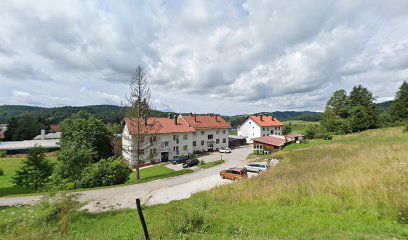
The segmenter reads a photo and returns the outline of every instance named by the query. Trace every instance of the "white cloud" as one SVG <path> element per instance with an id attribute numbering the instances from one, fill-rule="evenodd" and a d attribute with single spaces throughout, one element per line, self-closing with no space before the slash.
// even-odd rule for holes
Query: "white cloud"
<path id="1" fill-rule="evenodd" d="M 164 1 L 105 1 L 99 0 L 58 2 L 42 0 L 33 2 L 27 1 L 5 1 L 1 2 L 0 27 L 0 93 L 12 99 L 0 99 L 0 104 L 16 102 L 14 95 L 24 92 L 33 94 L 16 101 L 22 104 L 38 103 L 45 106 L 65 104 L 83 105 L 88 104 L 121 104 L 131 73 L 138 64 L 145 66 L 151 85 L 154 101 L 159 109 L 189 112 L 199 111 L 233 113 L 297 109 L 317 110 L 322 108 L 332 92 L 339 88 L 351 89 L 356 84 L 365 84 L 380 99 L 391 99 L 402 82 L 408 78 L 408 2 L 401 0 L 380 1 L 322 0 L 288 2 L 251 0 L 233 1 L 222 0 Z M 59 98 L 51 101 L 52 96 Z"/>

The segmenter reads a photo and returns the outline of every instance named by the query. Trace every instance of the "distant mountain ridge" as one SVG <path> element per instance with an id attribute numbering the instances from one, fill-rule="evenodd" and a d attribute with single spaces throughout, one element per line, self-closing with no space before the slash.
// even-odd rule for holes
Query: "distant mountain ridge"
<path id="1" fill-rule="evenodd" d="M 5 123 L 10 117 L 19 117 L 23 115 L 28 114 L 46 119 L 51 124 L 57 124 L 73 114 L 82 110 L 89 112 L 107 123 L 116 123 L 121 121 L 124 116 L 125 108 L 120 106 L 112 105 L 99 105 L 77 106 L 70 106 L 46 108 L 44 107 L 20 105 L 2 105 L 0 108 L 0 123 Z M 260 112 L 260 113 L 273 115 L 281 121 L 290 120 L 319 121 L 322 113 L 321 112 L 307 111 L 277 111 L 273 112 Z M 245 115 L 241 114 L 242 115 L 228 116 L 224 116 L 226 120 L 231 122 L 234 128 L 240 122 Z M 377 105 L 381 111 L 386 111 L 390 105 L 392 101 L 385 101 L 387 102 L 378 103 Z M 153 115 L 159 117 L 166 117 L 169 113 L 176 114 L 173 112 L 153 111 Z"/>

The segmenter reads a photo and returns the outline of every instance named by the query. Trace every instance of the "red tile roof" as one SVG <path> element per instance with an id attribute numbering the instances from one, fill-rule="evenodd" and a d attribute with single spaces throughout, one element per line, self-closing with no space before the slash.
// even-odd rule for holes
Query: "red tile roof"
<path id="1" fill-rule="evenodd" d="M 217 115 L 210 116 L 206 115 L 205 116 L 195 115 L 197 116 L 191 115 L 187 115 L 189 116 L 183 116 L 183 117 L 188 124 L 195 129 L 211 129 L 209 128 L 216 129 L 231 128 L 230 124 L 227 123 L 221 116 Z"/>
<path id="2" fill-rule="evenodd" d="M 165 118 L 148 118 L 147 121 L 148 124 L 146 126 L 144 120 L 140 120 L 138 124 L 136 119 L 125 118 L 126 125 L 127 125 L 131 134 L 135 135 L 137 132 L 138 125 L 143 133 L 148 134 L 176 133 L 185 132 L 195 132 L 195 129 L 189 126 L 183 119 L 179 118 L 177 120 L 177 126 L 175 123 L 175 119 Z"/>
<path id="3" fill-rule="evenodd" d="M 279 147 L 285 145 L 286 141 L 284 136 L 262 136 L 264 137 L 260 137 L 252 139 L 254 142 L 254 143 L 258 142 L 259 143 L 263 143 L 269 145 L 271 145 Z"/>
<path id="4" fill-rule="evenodd" d="M 50 125 L 50 130 L 51 128 L 52 132 L 60 132 L 60 126 L 58 125 Z"/>
<path id="5" fill-rule="evenodd" d="M 272 116 L 257 116 L 253 115 L 248 117 L 251 118 L 253 120 L 259 125 L 263 127 L 276 126 L 284 126 L 284 124 L 274 117 Z M 262 121 L 261 119 L 262 117 Z"/>
<path id="6" fill-rule="evenodd" d="M 5 137 L 4 133 L 1 131 L 0 132 L 0 139 L 4 139 Z"/>

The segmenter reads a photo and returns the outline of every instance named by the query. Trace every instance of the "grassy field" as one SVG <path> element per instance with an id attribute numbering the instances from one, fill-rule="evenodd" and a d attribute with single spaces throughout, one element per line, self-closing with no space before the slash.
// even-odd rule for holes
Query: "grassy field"
<path id="1" fill-rule="evenodd" d="M 318 122 L 310 122 L 299 120 L 287 120 L 289 121 L 284 121 L 285 126 L 286 125 L 290 125 L 292 129 L 292 133 L 304 133 L 304 131 L 308 126 L 313 125 L 317 125 L 320 123 Z"/>
<path id="2" fill-rule="evenodd" d="M 16 170 L 18 170 L 23 158 L 0 158 L 0 166 L 4 171 L 4 175 L 0 177 L 0 197 L 12 196 L 16 195 L 27 194 L 35 194 L 33 190 L 28 189 L 14 186 L 12 182 L 12 178 L 14 175 Z M 136 181 L 136 176 L 135 172 L 131 172 L 130 178 L 127 184 L 140 183 L 151 181 L 159 179 L 171 177 L 193 172 L 193 171 L 189 169 L 185 169 L 178 171 L 173 170 L 162 165 L 157 165 L 155 166 L 141 169 L 141 181 Z M 49 161 L 55 162 L 57 161 L 55 157 L 51 157 Z M 90 189 L 77 189 L 72 191 L 85 190 L 92 190 Z M 38 191 L 37 195 L 38 194 L 44 194 L 44 192 Z M 102 187 L 100 188 L 114 187 L 116 186 L 108 186 L 106 187 Z"/>
<path id="3" fill-rule="evenodd" d="M 0 197 L 10 195 L 15 195 L 20 194 L 31 193 L 34 192 L 30 190 L 25 188 L 16 187 L 12 182 L 12 178 L 14 175 L 16 170 L 18 170 L 23 158 L 0 158 L 0 168 L 4 170 L 4 175 L 0 177 Z M 54 162 L 56 161 L 56 157 L 49 157 L 50 161 Z"/>
<path id="4" fill-rule="evenodd" d="M 302 151 L 284 151 L 277 153 L 281 163 L 269 171 L 261 174 L 257 177 L 218 187 L 210 191 L 197 194 L 188 199 L 150 207 L 144 207 L 144 213 L 152 239 L 408 239 L 408 133 L 402 133 L 401 127 L 388 129 L 372 130 L 357 134 L 338 136 L 323 144 L 311 144 L 309 149 Z M 95 214 L 75 210 L 69 215 L 68 239 L 143 239 L 141 227 L 135 210 L 121 210 Z M 60 227 L 60 208 L 52 207 L 39 205 L 32 207 L 17 207 L 0 209 L 0 233 L 3 239 L 58 239 Z M 271 156 L 260 156 L 267 159 Z"/>
<path id="5" fill-rule="evenodd" d="M 146 182 L 159 179 L 171 177 L 193 172 L 191 169 L 184 169 L 177 171 L 174 170 L 166 167 L 162 165 L 157 165 L 155 166 L 149 167 L 141 169 L 140 172 L 141 176 L 141 180 L 138 182 Z M 130 176 L 129 183 L 136 183 L 136 173 L 132 172 Z"/>
<path id="6" fill-rule="evenodd" d="M 210 168 L 221 164 L 225 162 L 225 160 L 216 160 L 218 161 L 208 162 L 202 165 L 198 165 L 199 168 Z"/>

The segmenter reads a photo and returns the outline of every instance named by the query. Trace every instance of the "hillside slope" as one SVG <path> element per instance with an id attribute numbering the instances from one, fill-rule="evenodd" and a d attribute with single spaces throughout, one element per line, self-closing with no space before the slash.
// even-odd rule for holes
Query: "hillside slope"
<path id="1" fill-rule="evenodd" d="M 282 160 L 278 166 L 254 178 L 243 180 L 233 184 L 221 186 L 208 192 L 199 193 L 188 199 L 167 204 L 144 208 L 144 213 L 152 239 L 408 239 L 408 206 L 408 134 L 402 132 L 402 128 L 388 128 L 335 137 L 332 141 L 317 141 L 307 145 L 308 149 L 300 151 L 283 151 L 276 155 Z M 69 232 L 69 239 L 132 239 L 143 236 L 136 210 L 124 210 L 95 214 L 80 212 L 70 213 Z M 59 237 L 59 214 L 49 213 L 39 207 L 3 208 L 0 224 L 0 233 L 7 239 L 29 239 L 39 235 L 49 238 Z M 20 213 L 29 213 L 28 217 L 14 218 Z M 40 222 L 48 214 L 55 217 L 46 218 L 48 222 Z M 268 160 L 271 156 L 267 156 L 260 160 Z M 114 232 L 110 226 L 115 226 Z"/>

